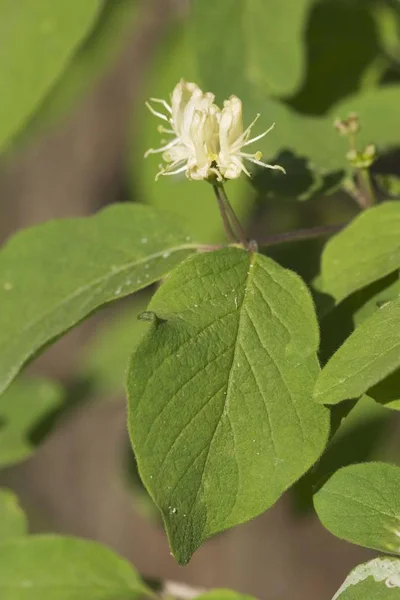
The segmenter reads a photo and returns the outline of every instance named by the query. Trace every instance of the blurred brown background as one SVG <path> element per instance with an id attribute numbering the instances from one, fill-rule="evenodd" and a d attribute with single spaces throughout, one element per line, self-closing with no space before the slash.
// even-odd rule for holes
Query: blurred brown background
<path id="1" fill-rule="evenodd" d="M 273 509 L 251 522 L 217 537 L 204 545 L 186 568 L 179 568 L 170 555 L 165 535 L 160 525 L 144 517 L 135 507 L 134 497 L 122 474 L 126 457 L 127 439 L 124 398 L 103 398 L 96 398 L 68 413 L 30 460 L 1 474 L 0 482 L 15 489 L 28 513 L 33 530 L 62 532 L 96 539 L 109 545 L 131 560 L 144 575 L 188 582 L 203 587 L 225 586 L 252 594 L 263 600 L 329 600 L 352 566 L 374 554 L 339 541 L 325 531 L 313 515 L 297 516 L 288 497 L 284 497 Z M 52 131 L 36 138 L 10 160 L 4 160 L 0 172 L 0 196 L 1 208 L 0 235 L 3 240 L 17 229 L 52 218 L 90 214 L 106 203 L 126 199 L 125 165 L 132 110 L 137 110 L 145 71 L 157 41 L 164 34 L 169 22 L 185 9 L 184 1 L 159 0 L 147 3 L 140 29 L 136 25 L 118 58 L 95 86 L 80 102 L 78 107 Z M 69 334 L 49 350 L 29 369 L 68 381 L 78 367 L 77 351 L 102 320 L 101 313 Z"/>

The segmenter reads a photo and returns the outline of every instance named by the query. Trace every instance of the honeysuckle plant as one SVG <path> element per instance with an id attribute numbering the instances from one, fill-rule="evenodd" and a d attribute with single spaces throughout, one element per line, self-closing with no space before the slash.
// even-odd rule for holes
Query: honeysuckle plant
<path id="1" fill-rule="evenodd" d="M 22 373 L 24 367 L 73 327 L 107 305 L 116 316 L 78 356 L 79 370 L 70 389 L 93 394 L 125 395 L 131 454 L 141 485 L 136 477 L 132 495 L 156 527 L 164 526 L 173 559 L 184 566 L 207 540 L 263 514 L 287 492 L 292 502 L 299 501 L 336 537 L 379 553 L 368 562 L 355 565 L 344 562 L 327 582 L 326 593 L 333 600 L 394 600 L 400 596 L 400 469 L 390 432 L 400 406 L 400 203 L 397 199 L 400 87 L 396 77 L 396 42 L 390 34 L 399 17 L 393 4 L 361 3 L 350 10 L 346 3 L 280 2 L 279 9 L 271 3 L 193 1 L 186 33 L 167 40 L 148 80 L 155 96 L 136 110 L 130 164 L 135 164 L 136 202 L 112 203 L 92 216 L 53 220 L 16 233 L 0 248 L 0 469 L 25 460 L 65 407 L 65 391 L 62 383 Z M 111 40 L 122 39 L 129 18 L 141 21 L 136 5 L 125 2 L 27 0 L 24 4 L 0 1 L 0 27 L 6 52 L 1 53 L 0 148 L 12 146 L 14 153 L 36 131 L 51 123 L 97 74 Z M 141 598 L 223 600 L 255 600 L 227 589 L 209 590 L 168 581 L 145 580 L 130 563 L 99 543 L 67 536 L 27 534 L 27 519 L 12 491 L 0 488 L 0 600 L 135 600 Z M 267 562 L 260 558 L 261 584 L 252 590 L 259 599 L 303 597 L 295 563 L 288 566 L 287 582 L 276 582 Z M 319 214 L 304 227 L 283 232 L 273 215 L 280 214 L 294 222 L 301 209 L 296 201 L 313 199 Z M 314 569 L 324 561 L 322 541 L 316 559 L 306 554 Z M 162 157 L 158 172 L 152 157 L 145 161 L 142 155 Z M 372 40 L 371 21 L 382 38 Z M 359 36 L 357 55 L 353 55 L 355 30 Z M 207 200 L 213 189 L 218 207 Z M 348 19 L 349 41 L 341 24 Z M 134 297 L 121 309 L 120 298 Z M 315 39 L 324 40 L 324 53 Z"/>

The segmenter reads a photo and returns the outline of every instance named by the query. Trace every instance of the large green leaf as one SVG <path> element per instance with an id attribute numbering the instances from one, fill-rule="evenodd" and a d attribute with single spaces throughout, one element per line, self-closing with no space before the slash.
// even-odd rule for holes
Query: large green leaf
<path id="1" fill-rule="evenodd" d="M 3 543 L 7 539 L 21 536 L 26 533 L 27 525 L 25 516 L 18 503 L 18 500 L 14 493 L 9 490 L 0 488 L 0 543 Z M 1 581 L 0 583 L 0 590 L 1 588 Z"/>
<path id="2" fill-rule="evenodd" d="M 319 368 L 316 353 L 319 335 L 315 313 L 310 294 L 300 278 L 266 257 L 231 248 L 190 258 L 173 272 L 150 302 L 148 317 L 154 319 L 151 328 L 134 353 L 128 374 L 129 428 L 142 479 L 162 513 L 174 555 L 180 563 L 186 563 L 202 542 L 213 534 L 253 518 L 270 507 L 320 456 L 327 441 L 329 426 L 329 413 L 312 401 L 312 390 Z"/>
<path id="3" fill-rule="evenodd" d="M 212 0 L 201 0 L 193 4 L 193 41 L 198 54 L 199 68 L 205 79 L 213 82 L 212 90 L 219 91 L 222 70 L 223 77 L 231 80 L 232 92 L 238 94 L 241 86 L 236 86 L 237 79 L 245 78 L 249 86 L 253 85 L 264 89 L 270 93 L 281 95 L 293 92 L 301 83 L 305 68 L 305 52 L 303 40 L 306 18 L 313 0 L 288 0 L 284 2 L 277 0 L 271 0 L 267 3 L 263 0 L 225 0 L 219 3 Z"/>
<path id="4" fill-rule="evenodd" d="M 219 242 L 226 240 L 213 191 L 210 185 L 201 182 L 189 181 L 184 174 L 171 177 L 162 177 L 155 182 L 155 176 L 159 169 L 160 155 L 151 156 L 144 160 L 144 154 L 147 149 L 160 147 L 160 134 L 157 130 L 160 121 L 150 114 L 143 101 L 142 105 L 136 106 L 133 118 L 132 156 L 129 166 L 134 165 L 133 178 L 133 185 L 142 202 L 147 202 L 160 208 L 167 207 L 169 211 L 184 219 L 193 236 L 205 243 Z M 169 99 L 172 90 L 182 77 L 190 81 L 199 82 L 187 30 L 180 24 L 174 29 L 166 40 L 161 44 L 150 70 L 150 74 L 145 87 L 147 96 Z M 241 220 L 247 216 L 254 200 L 254 193 L 243 177 L 227 185 L 226 190 L 230 201 Z"/>
<path id="5" fill-rule="evenodd" d="M 101 6 L 100 0 L 70 0 L 66 2 L 54 2 L 54 0 L 22 0 L 15 2 L 8 0 L 0 0 L 0 37 L 3 49 L 0 55 L 0 70 L 2 82 L 0 98 L 0 150 L 8 143 L 10 139 L 25 123 L 39 103 L 49 91 L 62 72 L 81 41 L 91 28 Z"/>
<path id="6" fill-rule="evenodd" d="M 323 252 L 321 269 L 322 273 L 322 290 L 326 293 L 332 295 L 338 302 L 359 289 L 366 286 L 400 268 L 400 202 L 386 202 L 362 213 L 347 227 L 328 241 Z"/>
<path id="7" fill-rule="evenodd" d="M 338 537 L 359 545 L 394 554 L 400 554 L 400 467 L 383 463 L 363 463 L 348 466 L 336 471 L 317 493 L 314 497 L 314 505 L 319 518 L 324 526 L 332 533 Z"/>
<path id="8" fill-rule="evenodd" d="M 328 362 L 319 375 L 315 389 L 314 396 L 317 401 L 326 404 L 335 404 L 344 400 L 357 397 L 395 371 L 400 367 L 400 297 L 384 305 L 354 331 Z"/>
<path id="9" fill-rule="evenodd" d="M 129 294 L 163 277 L 191 251 L 188 237 L 184 235 L 173 217 L 141 205 L 120 204 L 111 206 L 92 217 L 52 221 L 17 234 L 5 246 L 0 253 L 0 391 L 4 389 L 24 364 L 40 349 L 83 319 L 100 306 Z"/>
<path id="10" fill-rule="evenodd" d="M 112 65 L 126 41 L 135 20 L 140 12 L 140 0 L 106 0 L 95 27 L 81 45 L 65 70 L 61 78 L 53 88 L 35 113 L 32 120 L 22 133 L 24 139 L 39 130 L 50 126 L 58 119 L 72 110 L 79 99 L 86 94 L 108 68 Z"/>
<path id="11" fill-rule="evenodd" d="M 351 572 L 335 595 L 332 600 L 394 600 L 399 597 L 400 579 L 400 560 L 388 558 L 377 558 L 369 562 L 359 565 Z"/>
<path id="12" fill-rule="evenodd" d="M 47 535 L 45 536 L 33 536 L 11 540 L 0 545 L 0 592 L 2 600 L 136 600 L 146 597 L 146 590 L 134 568 L 125 560 L 121 558 L 105 547 L 93 542 L 79 539 Z"/>
<path id="13" fill-rule="evenodd" d="M 36 427 L 55 411 L 63 403 L 63 389 L 57 384 L 49 380 L 33 379 L 31 380 L 18 380 L 0 396 L 0 467 L 8 466 L 25 459 L 34 451 L 35 445 L 32 435 Z"/>

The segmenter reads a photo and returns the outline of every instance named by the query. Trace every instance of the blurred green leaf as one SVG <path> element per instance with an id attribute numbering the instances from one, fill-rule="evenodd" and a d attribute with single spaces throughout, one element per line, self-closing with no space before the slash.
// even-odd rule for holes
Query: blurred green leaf
<path id="1" fill-rule="evenodd" d="M 400 496 L 398 492 L 400 488 L 400 467 L 383 463 L 364 463 L 344 467 L 333 474 L 314 497 L 314 505 L 318 516 L 324 526 L 334 535 L 355 544 L 394 554 L 400 554 Z"/>
<path id="2" fill-rule="evenodd" d="M 103 210 L 93 217 L 51 221 L 16 234 L 4 247 L 0 253 L 0 351 L 1 355 L 0 374 L 0 390 L 4 389 L 25 363 L 42 348 L 85 318 L 102 305 L 130 294 L 160 279 L 195 249 L 172 216 L 138 204 L 115 204 Z"/>
<path id="3" fill-rule="evenodd" d="M 162 513 L 174 555 L 180 563 L 186 563 L 202 542 L 213 534 L 248 520 L 266 510 L 318 459 L 327 441 L 329 426 L 329 413 L 311 400 L 313 384 L 319 369 L 316 353 L 318 342 L 318 327 L 310 294 L 300 278 L 264 256 L 230 248 L 189 258 L 173 272 L 156 293 L 148 307 L 154 316 L 152 326 L 135 351 L 128 373 L 129 429 L 142 480 Z"/>
<path id="4" fill-rule="evenodd" d="M 0 395 L 0 467 L 4 467 L 26 459 L 36 448 L 31 436 L 34 430 L 41 422 L 59 408 L 63 401 L 63 390 L 59 385 L 51 381 L 39 379 L 33 380 L 16 380 L 10 388 Z"/>
<path id="5" fill-rule="evenodd" d="M 7 539 L 21 536 L 25 534 L 27 529 L 27 525 L 26 518 L 18 502 L 18 500 L 14 493 L 7 489 L 0 488 L 0 544 L 7 540 Z M 0 432 L 0 440 L 1 438 L 1 430 Z"/>
<path id="6" fill-rule="evenodd" d="M 43 535 L 11 540 L 0 544 L 0 575 L 2 600 L 138 600 L 150 595 L 133 566 L 107 548 L 95 542 L 73 538 Z"/>
<path id="7" fill-rule="evenodd" d="M 225 0 L 219 3 L 212 0 L 201 0 L 193 3 L 192 19 L 193 25 L 193 41 L 198 59 L 199 69 L 203 77 L 222 102 L 224 93 L 220 87 L 221 77 L 230 81 L 232 92 L 240 96 L 242 83 L 236 84 L 238 78 L 244 78 L 249 86 L 255 86 L 275 95 L 282 95 L 292 93 L 301 83 L 305 68 L 305 56 L 303 39 L 305 22 L 313 0 L 271 0 L 266 4 L 264 0 Z"/>
<path id="8" fill-rule="evenodd" d="M 328 241 L 322 255 L 321 276 L 322 290 L 326 293 L 332 295 L 338 302 L 357 290 L 389 274 L 400 267 L 400 202 L 386 202 L 361 213 L 344 229 Z"/>
<path id="9" fill-rule="evenodd" d="M 317 466 L 315 479 L 320 479 L 344 466 L 368 460 L 380 458 L 379 454 L 382 443 L 387 435 L 392 415 L 367 395 L 363 395 L 357 402 L 351 404 L 352 408 L 350 410 L 344 405 L 336 407 L 332 410 L 336 411 L 343 406 L 346 414 L 337 424 L 333 422 L 331 427 L 336 430 Z M 337 420 L 337 415 L 333 412 L 333 421 Z"/>
<path id="10" fill-rule="evenodd" d="M 166 208 L 172 213 L 184 219 L 193 237 L 204 243 L 213 243 L 227 240 L 223 229 L 212 187 L 203 182 L 189 181 L 184 174 L 171 177 L 161 177 L 156 183 L 155 176 L 159 169 L 160 157 L 152 156 L 146 159 L 142 158 L 147 149 L 160 147 L 160 133 L 156 130 L 160 122 L 145 108 L 143 97 L 143 104 L 136 108 L 137 112 L 133 116 L 132 156 L 129 161 L 133 164 L 133 181 L 136 193 L 142 202 L 149 203 L 157 207 Z M 153 62 L 145 89 L 145 96 L 163 98 L 168 101 L 173 89 L 182 77 L 190 81 L 199 82 L 190 45 L 189 33 L 181 23 L 176 26 L 167 39 L 163 41 L 158 50 L 156 58 Z M 225 187 L 230 201 L 240 219 L 245 219 L 254 201 L 255 193 L 243 177 L 230 183 Z"/>
<path id="11" fill-rule="evenodd" d="M 119 307 L 110 311 L 110 315 L 106 321 L 100 325 L 84 350 L 80 371 L 83 378 L 90 381 L 91 389 L 97 392 L 108 394 L 119 393 L 124 390 L 125 380 L 125 374 L 129 359 L 137 344 L 148 327 L 146 323 L 138 319 L 139 314 L 145 310 L 149 299 L 135 296 L 129 306 Z"/>
<path id="12" fill-rule="evenodd" d="M 363 2 L 348 0 L 324 0 L 314 3 L 308 20 L 305 36 L 307 51 L 307 73 L 302 86 L 298 93 L 290 99 L 290 105 L 300 112 L 318 115 L 324 114 L 334 103 L 359 90 L 363 75 L 368 67 L 380 54 L 380 42 L 377 27 L 371 5 L 367 0 Z"/>
<path id="13" fill-rule="evenodd" d="M 347 399 L 355 398 L 366 392 L 400 367 L 400 343 L 399 339 L 400 323 L 400 297 L 386 304 L 360 325 L 347 339 L 327 363 L 318 377 L 314 393 L 315 401 L 327 404 L 335 404 Z"/>
<path id="14" fill-rule="evenodd" d="M 140 11 L 141 0 L 106 0 L 94 28 L 80 46 L 59 80 L 34 114 L 32 119 L 19 137 L 18 141 L 25 140 L 39 130 L 52 126 L 56 120 L 66 115 L 74 106 L 100 78 L 103 73 L 111 66 L 122 49 L 125 42 Z"/>
<path id="15" fill-rule="evenodd" d="M 88 34 L 95 21 L 101 6 L 100 0 L 70 0 L 66 2 L 54 2 L 54 0 L 21 0 L 17 2 L 6 0 L 0 0 L 0 37 L 3 50 L 0 55 L 0 70 L 2 81 L 0 97 L 0 150 L 4 148 L 10 140 L 25 123 L 58 79 L 84 37 Z"/>
<path id="16" fill-rule="evenodd" d="M 353 569 L 332 600 L 394 600 L 397 594 L 396 590 L 399 586 L 400 576 L 400 560 L 389 558 L 374 558 L 369 562 L 359 565 Z"/>

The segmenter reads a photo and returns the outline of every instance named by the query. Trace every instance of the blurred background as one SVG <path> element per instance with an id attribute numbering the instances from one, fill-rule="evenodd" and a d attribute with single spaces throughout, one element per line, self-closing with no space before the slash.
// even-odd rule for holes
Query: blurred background
<path id="1" fill-rule="evenodd" d="M 325 531 L 314 516 L 302 481 L 263 516 L 208 541 L 185 568 L 178 567 L 170 554 L 158 513 L 139 483 L 125 424 L 124 373 L 129 355 L 145 327 L 136 317 L 150 297 L 151 289 L 124 300 L 96 314 L 51 347 L 25 371 L 27 375 L 46 379 L 8 391 L 17 407 L 19 395 L 31 394 L 33 405 L 42 399 L 47 410 L 38 410 L 36 423 L 22 432 L 27 446 L 37 448 L 31 457 L 15 456 L 16 466 L 0 469 L 0 483 L 17 491 L 28 514 L 31 530 L 61 532 L 96 539 L 109 545 L 132 561 L 145 576 L 181 581 L 200 587 L 229 587 L 266 600 L 329 599 L 352 567 L 374 554 L 340 541 Z M 211 3 L 199 23 L 191 21 L 189 0 L 100 0 L 96 16 L 64 66 L 63 71 L 9 141 L 0 159 L 0 235 L 2 242 L 18 229 L 55 218 L 89 215 L 111 202 L 149 202 L 174 212 L 187 221 L 193 236 L 204 242 L 226 242 L 212 193 L 206 186 L 182 180 L 153 182 L 158 163 L 156 158 L 143 159 L 143 152 L 157 142 L 156 122 L 147 113 L 143 103 L 148 96 L 166 97 L 181 77 L 196 80 L 197 68 L 187 39 L 194 35 L 207 38 L 206 27 L 217 27 Z M 398 2 L 355 0 L 308 0 L 299 37 L 305 56 L 304 72 L 295 92 L 286 94 L 282 103 L 295 114 L 319 123 L 339 101 L 361 92 L 400 86 L 400 32 Z M 348 221 L 360 210 L 353 198 L 337 189 L 342 177 L 339 166 L 317 174 L 304 158 L 276 138 L 271 142 L 270 157 L 287 167 L 289 183 L 269 176 L 256 177 L 252 185 L 243 180 L 230 183 L 226 189 L 251 237 L 260 238 L 272 233 Z M 365 397 L 348 418 L 325 458 L 326 468 L 373 457 L 398 462 L 400 422 L 397 416 Z M 317 275 L 322 239 L 303 243 L 270 247 L 269 254 L 310 281 Z M 224 63 L 218 59 L 219 30 L 215 30 L 215 64 L 211 65 L 218 92 L 225 92 L 224 77 L 232 77 L 232 93 L 238 92 L 233 74 L 224 75 Z M 396 179 L 396 147 L 389 138 L 391 154 L 377 169 Z M 226 28 L 244 0 L 219 0 L 226 8 Z M 399 103 L 394 121 L 381 127 L 400 140 Z M 269 126 L 276 116 L 263 111 L 261 131 Z M 275 38 L 284 39 L 287 25 L 283 16 Z M 329 118 L 329 127 L 320 131 L 332 136 L 331 146 L 338 143 Z M 238 43 L 232 30 L 232 48 Z M 340 140 L 343 157 L 347 148 Z M 2 74 L 2 86 L 8 86 Z M 329 73 L 330 85 L 324 83 Z"/>

